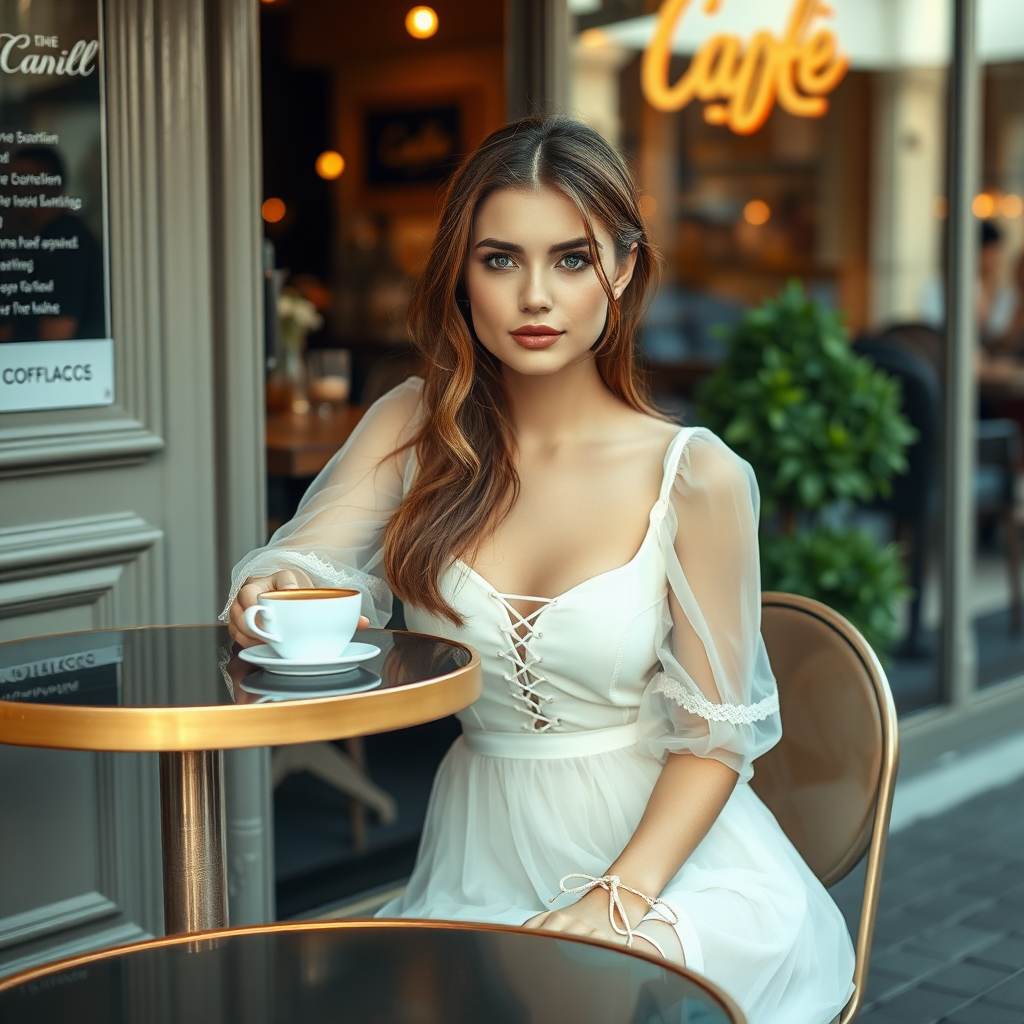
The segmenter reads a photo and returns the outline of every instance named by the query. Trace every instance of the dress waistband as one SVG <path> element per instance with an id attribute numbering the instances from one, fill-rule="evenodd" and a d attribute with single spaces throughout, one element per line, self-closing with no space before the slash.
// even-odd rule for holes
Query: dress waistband
<path id="1" fill-rule="evenodd" d="M 524 759 L 554 759 L 590 756 L 632 746 L 639 741 L 639 725 L 635 722 L 625 725 L 600 729 L 575 732 L 494 732 L 464 728 L 463 734 L 466 745 L 474 752 L 488 756 Z"/>

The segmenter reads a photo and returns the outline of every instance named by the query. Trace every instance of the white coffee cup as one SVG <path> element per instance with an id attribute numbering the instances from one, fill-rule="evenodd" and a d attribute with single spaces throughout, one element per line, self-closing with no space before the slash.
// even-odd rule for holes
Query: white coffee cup
<path id="1" fill-rule="evenodd" d="M 361 611 L 362 597 L 358 590 L 317 588 L 268 591 L 259 595 L 257 604 L 246 609 L 244 617 L 247 629 L 266 640 L 277 654 L 283 659 L 321 662 L 340 657 L 356 632 Z M 256 624 L 257 615 L 261 615 L 265 629 Z"/>

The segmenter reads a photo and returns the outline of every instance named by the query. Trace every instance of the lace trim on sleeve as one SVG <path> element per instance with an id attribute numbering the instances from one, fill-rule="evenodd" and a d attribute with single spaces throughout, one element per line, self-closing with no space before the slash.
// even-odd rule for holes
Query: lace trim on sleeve
<path id="1" fill-rule="evenodd" d="M 224 622 L 231 606 L 245 581 L 253 576 L 255 572 L 278 571 L 284 567 L 293 566 L 305 569 L 329 586 L 352 589 L 366 589 L 374 600 L 382 601 L 387 598 L 389 591 L 384 581 L 373 576 L 336 567 L 313 552 L 297 552 L 282 548 L 261 553 L 241 568 L 236 581 L 231 588 L 224 610 L 220 617 Z"/>
<path id="2" fill-rule="evenodd" d="M 762 721 L 779 712 L 779 703 L 777 690 L 753 705 L 717 704 L 709 700 L 700 693 L 663 673 L 659 673 L 652 682 L 653 692 L 661 692 L 691 713 L 709 721 L 724 722 L 735 725 L 751 724 Z"/>

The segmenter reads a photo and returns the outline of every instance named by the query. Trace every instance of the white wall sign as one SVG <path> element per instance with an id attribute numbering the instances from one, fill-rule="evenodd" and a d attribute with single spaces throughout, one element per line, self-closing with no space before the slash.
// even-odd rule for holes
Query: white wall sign
<path id="1" fill-rule="evenodd" d="M 107 405 L 114 400 L 113 355 L 108 297 L 105 129 L 101 0 L 62 0 L 58 3 L 30 3 L 25 0 L 0 0 L 0 413 Z"/>
<path id="2" fill-rule="evenodd" d="M 109 339 L 0 344 L 0 413 L 34 410 L 110 405 L 114 399 L 113 341 Z"/>

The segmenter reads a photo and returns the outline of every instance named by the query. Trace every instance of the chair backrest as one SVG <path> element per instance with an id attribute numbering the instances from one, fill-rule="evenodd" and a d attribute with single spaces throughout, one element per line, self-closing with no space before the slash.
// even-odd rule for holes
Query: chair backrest
<path id="1" fill-rule="evenodd" d="M 828 887 L 846 875 L 861 859 L 879 828 L 886 832 L 897 763 L 897 732 L 895 710 L 885 674 L 874 653 L 858 631 L 839 614 L 816 601 L 796 595 L 768 592 L 762 594 L 762 633 L 778 685 L 783 731 L 781 742 L 755 762 L 752 785 L 818 878 Z"/>

